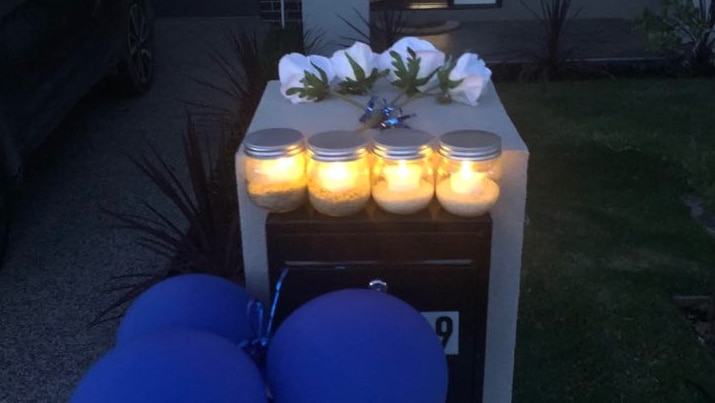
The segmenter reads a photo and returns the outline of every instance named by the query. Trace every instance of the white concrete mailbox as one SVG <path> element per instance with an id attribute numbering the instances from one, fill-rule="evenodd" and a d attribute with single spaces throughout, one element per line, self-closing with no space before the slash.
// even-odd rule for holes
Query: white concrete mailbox
<path id="1" fill-rule="evenodd" d="M 502 137 L 503 174 L 499 201 L 491 211 L 493 226 L 485 361 L 483 387 L 483 402 L 498 403 L 511 401 L 515 343 L 526 197 L 528 150 L 500 101 L 494 87 L 491 83 L 476 107 L 459 104 L 444 105 L 436 103 L 432 97 L 420 98 L 404 107 L 404 112 L 417 115 L 407 121 L 411 127 L 437 135 L 454 130 L 475 129 L 490 131 Z M 308 137 L 316 133 L 332 130 L 356 130 L 360 125 L 358 119 L 362 113 L 356 107 L 334 97 L 315 103 L 293 105 L 280 94 L 278 80 L 268 84 L 248 132 L 277 127 L 295 128 Z M 265 237 L 265 224 L 267 213 L 252 204 L 248 197 L 245 184 L 242 180 L 242 152 L 238 150 L 236 163 L 246 284 L 248 291 L 266 302 L 270 296 Z M 396 90 L 386 85 L 375 89 L 374 93 L 392 99 L 396 94 Z M 366 101 L 368 97 L 357 98 Z"/>

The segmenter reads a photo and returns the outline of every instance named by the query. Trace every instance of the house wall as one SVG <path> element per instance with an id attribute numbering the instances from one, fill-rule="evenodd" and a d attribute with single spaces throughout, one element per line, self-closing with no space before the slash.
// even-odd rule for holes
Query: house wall
<path id="1" fill-rule="evenodd" d="M 414 10 L 408 11 L 409 19 L 415 21 L 437 20 L 482 21 L 530 20 L 534 18 L 528 8 L 540 13 L 540 0 L 502 0 L 501 7 L 468 8 L 447 10 Z M 644 8 L 658 9 L 663 0 L 573 0 L 572 11 L 580 10 L 577 18 L 599 18 L 632 19 L 641 13 Z M 265 21 L 276 23 L 280 21 L 280 0 L 259 0 L 261 18 Z M 287 21 L 301 21 L 302 0 L 284 0 Z M 332 14 L 326 14 L 324 18 L 333 18 Z M 363 0 L 366 4 L 369 0 Z"/>
<path id="2" fill-rule="evenodd" d="M 281 0 L 259 0 L 258 4 L 260 16 L 263 21 L 275 24 L 279 24 L 282 22 L 281 11 Z M 284 14 L 285 22 L 298 22 L 302 21 L 302 0 L 283 0 Z"/>
<path id="3" fill-rule="evenodd" d="M 156 17 L 222 17 L 245 16 L 254 16 L 258 15 L 258 0 L 203 0 L 199 1 L 187 0 L 152 0 L 152 4 Z"/>
<path id="4" fill-rule="evenodd" d="M 502 7 L 470 8 L 455 10 L 416 10 L 408 12 L 411 20 L 442 20 L 475 21 L 532 20 L 534 16 L 529 12 L 528 7 L 540 14 L 540 0 L 502 0 Z M 645 7 L 657 10 L 662 0 L 574 0 L 570 8 L 574 11 L 581 9 L 578 18 L 606 18 L 631 19 L 640 14 Z"/>

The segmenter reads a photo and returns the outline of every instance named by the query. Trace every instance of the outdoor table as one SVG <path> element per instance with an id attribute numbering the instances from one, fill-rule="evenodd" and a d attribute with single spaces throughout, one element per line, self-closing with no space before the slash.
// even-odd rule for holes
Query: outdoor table
<path id="1" fill-rule="evenodd" d="M 433 97 L 418 98 L 403 108 L 405 113 L 417 115 L 407 120 L 410 127 L 437 135 L 454 130 L 475 129 L 490 131 L 501 136 L 503 173 L 500 199 L 491 211 L 493 229 L 488 299 L 486 345 L 483 387 L 483 402 L 507 402 L 511 400 L 516 328 L 526 197 L 528 150 L 506 112 L 491 82 L 476 107 L 454 103 L 446 105 L 436 103 Z M 292 104 L 280 94 L 278 81 L 270 81 L 250 125 L 249 132 L 270 128 L 283 127 L 297 129 L 307 137 L 327 130 L 356 130 L 361 124 L 357 121 L 362 113 L 355 106 L 333 96 L 316 103 Z M 242 152 L 240 148 L 236 155 L 237 181 L 246 285 L 248 291 L 267 303 L 271 294 L 270 290 L 265 227 L 267 212 L 258 208 L 249 200 L 243 176 Z M 379 83 L 373 93 L 392 100 L 398 92 L 385 83 Z M 369 96 L 354 98 L 366 102 Z"/>

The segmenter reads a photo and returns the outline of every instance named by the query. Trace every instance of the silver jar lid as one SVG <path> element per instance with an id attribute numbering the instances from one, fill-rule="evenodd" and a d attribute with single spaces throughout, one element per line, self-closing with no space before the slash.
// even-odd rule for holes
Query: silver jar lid
<path id="1" fill-rule="evenodd" d="M 336 161 L 350 161 L 358 159 L 366 154 L 367 139 L 353 131 L 328 131 L 326 132 L 318 133 L 310 137 L 307 141 L 307 145 L 308 149 L 311 153 L 311 158 L 317 161 L 331 162 Z"/>
<path id="2" fill-rule="evenodd" d="M 483 161 L 498 158 L 501 154 L 501 138 L 497 135 L 490 132 L 478 130 L 461 130 L 450 132 L 443 134 L 439 137 L 439 153 L 444 156 L 451 159 L 456 160 Z"/>
<path id="3" fill-rule="evenodd" d="M 303 134 L 298 130 L 286 128 L 271 128 L 248 133 L 246 136 L 243 143 L 245 154 L 248 156 L 261 159 L 270 159 L 291 156 L 301 153 L 305 149 Z"/>
<path id="4" fill-rule="evenodd" d="M 423 158 L 431 148 L 433 136 L 428 133 L 422 131 L 410 129 L 399 128 L 381 131 L 374 137 L 373 153 L 382 158 L 394 160 L 411 160 Z"/>

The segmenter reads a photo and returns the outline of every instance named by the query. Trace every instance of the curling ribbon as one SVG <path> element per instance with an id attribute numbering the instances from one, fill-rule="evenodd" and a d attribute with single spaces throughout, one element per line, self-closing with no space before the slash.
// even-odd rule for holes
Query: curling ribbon
<path id="1" fill-rule="evenodd" d="M 379 128 L 382 130 L 393 128 L 410 128 L 404 121 L 411 117 L 416 116 L 413 114 L 403 115 L 400 107 L 390 104 L 384 97 L 382 100 L 382 106 L 379 110 L 382 119 L 374 123 L 373 128 Z M 362 123 L 367 123 L 373 120 L 373 114 L 375 111 L 376 96 L 372 96 L 365 106 L 364 111 L 359 120 Z M 397 115 L 393 116 L 396 111 Z"/>
<path id="2" fill-rule="evenodd" d="M 265 307 L 262 302 L 254 299 L 248 303 L 246 310 L 248 316 L 256 319 L 254 325 L 257 329 L 256 333 L 257 337 L 252 340 L 246 340 L 238 345 L 248 353 L 261 368 L 264 362 L 268 346 L 273 335 L 273 329 L 275 318 L 275 314 L 280 295 L 281 290 L 284 280 L 288 273 L 289 269 L 283 268 L 276 283 L 272 302 L 267 319 L 265 316 Z"/>

